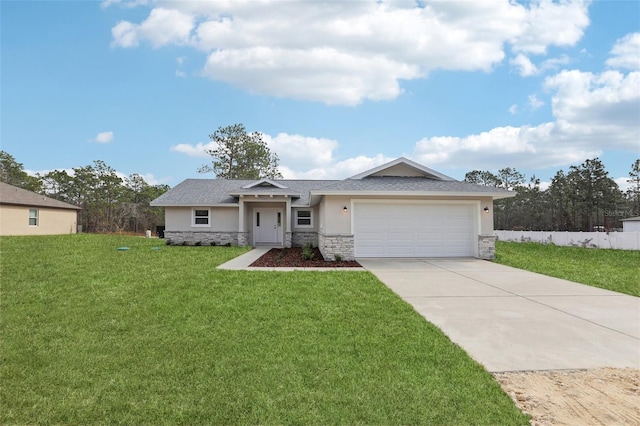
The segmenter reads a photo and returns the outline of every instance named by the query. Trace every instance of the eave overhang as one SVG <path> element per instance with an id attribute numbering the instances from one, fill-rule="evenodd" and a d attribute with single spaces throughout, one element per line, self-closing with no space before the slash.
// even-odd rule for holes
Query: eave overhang
<path id="1" fill-rule="evenodd" d="M 491 192 L 459 191 L 454 192 L 446 191 L 323 191 L 311 191 L 311 196 L 371 196 L 378 196 L 399 198 L 402 197 L 435 197 L 458 198 L 483 198 L 490 197 L 495 200 L 500 199 L 513 197 L 517 196 L 516 192 L 509 191 Z"/>

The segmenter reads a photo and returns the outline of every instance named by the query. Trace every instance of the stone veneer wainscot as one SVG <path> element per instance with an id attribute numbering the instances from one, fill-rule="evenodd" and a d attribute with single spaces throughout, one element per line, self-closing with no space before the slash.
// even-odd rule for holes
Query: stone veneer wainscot
<path id="1" fill-rule="evenodd" d="M 495 260 L 495 246 L 496 236 L 479 235 L 478 240 L 478 256 L 480 259 L 491 260 Z"/>
<path id="2" fill-rule="evenodd" d="M 318 247 L 325 260 L 332 261 L 336 260 L 336 255 L 340 256 L 342 260 L 348 261 L 355 260 L 354 251 L 354 236 L 346 234 L 328 234 L 318 233 Z"/>

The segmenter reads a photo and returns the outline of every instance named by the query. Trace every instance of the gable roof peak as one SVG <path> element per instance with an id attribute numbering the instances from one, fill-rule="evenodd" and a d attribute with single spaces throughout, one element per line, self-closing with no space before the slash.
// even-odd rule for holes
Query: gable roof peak
<path id="1" fill-rule="evenodd" d="M 265 178 L 258 180 L 250 183 L 250 184 L 242 186 L 242 189 L 249 189 L 259 187 L 265 187 L 270 186 L 276 188 L 283 189 L 287 189 L 287 187 L 286 186 L 267 178 Z"/>
<path id="2" fill-rule="evenodd" d="M 360 179 L 370 177 L 382 177 L 386 176 L 397 177 L 424 177 L 436 180 L 445 181 L 456 181 L 454 179 L 404 157 L 400 157 L 396 159 L 351 177 L 348 179 Z"/>

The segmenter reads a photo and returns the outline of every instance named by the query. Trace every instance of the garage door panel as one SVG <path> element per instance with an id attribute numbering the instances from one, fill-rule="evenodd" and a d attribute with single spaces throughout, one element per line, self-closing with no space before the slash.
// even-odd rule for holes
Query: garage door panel
<path id="1" fill-rule="evenodd" d="M 475 205 L 439 205 L 402 203 L 395 205 L 390 204 L 362 203 L 354 206 L 354 225 L 355 255 L 361 257 L 465 257 L 474 255 L 475 231 L 473 224 Z"/>

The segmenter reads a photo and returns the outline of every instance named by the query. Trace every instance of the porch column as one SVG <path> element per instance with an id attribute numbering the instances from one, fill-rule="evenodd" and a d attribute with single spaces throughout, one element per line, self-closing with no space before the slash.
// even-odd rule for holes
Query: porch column
<path id="1" fill-rule="evenodd" d="M 241 232 L 246 232 L 245 228 L 244 213 L 244 202 L 242 194 L 239 198 L 239 207 L 238 211 L 239 217 L 239 226 L 238 231 Z"/>
<path id="2" fill-rule="evenodd" d="M 291 217 L 292 214 L 291 209 L 291 200 L 290 196 L 287 196 L 285 202 L 285 207 L 286 213 L 284 238 L 285 238 L 283 245 L 286 247 L 292 247 Z"/>
<path id="3" fill-rule="evenodd" d="M 286 214 L 285 227 L 286 225 L 285 231 L 288 233 L 292 232 L 291 231 L 291 218 L 292 214 L 291 207 L 291 198 L 287 196 L 286 201 Z"/>

